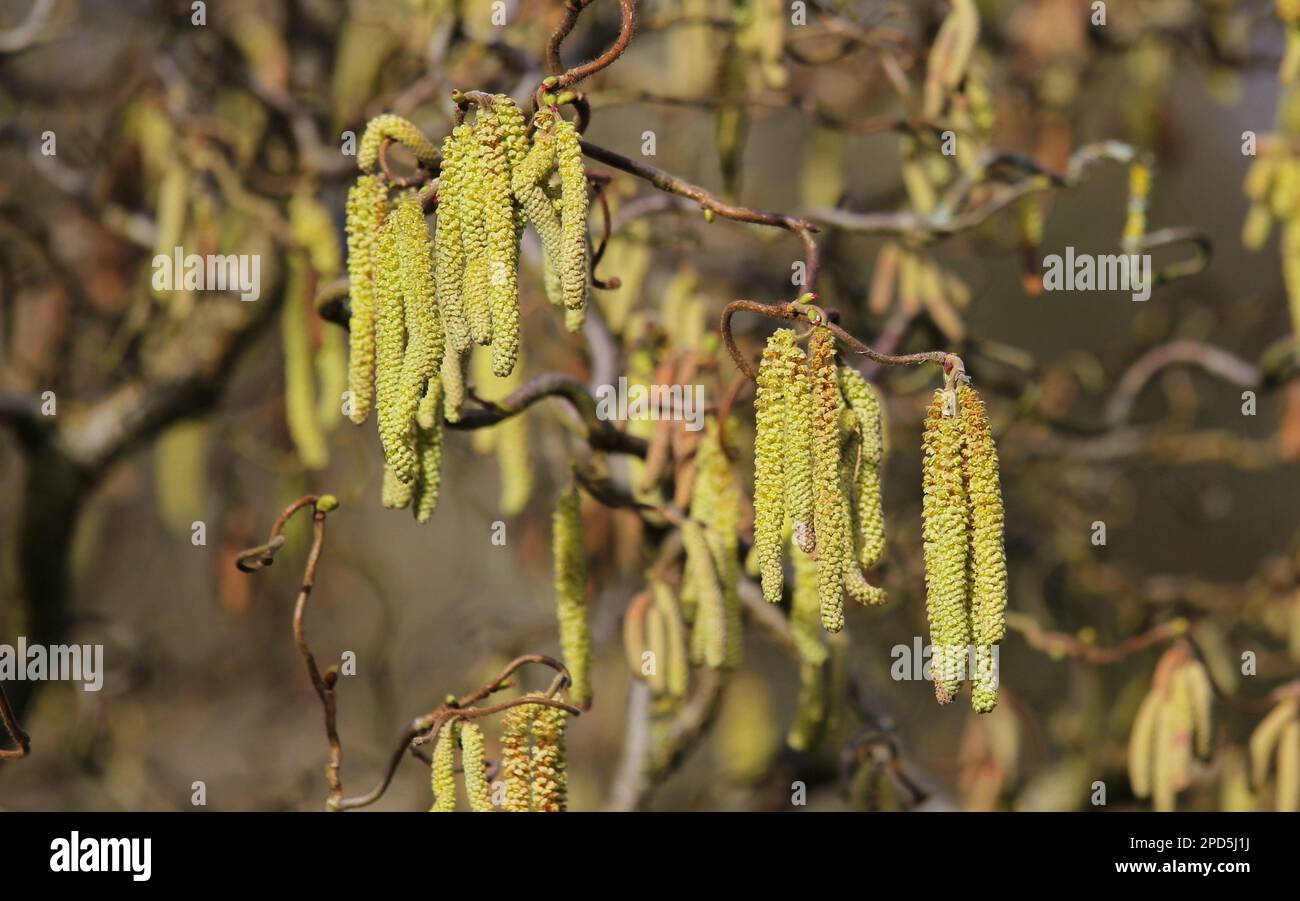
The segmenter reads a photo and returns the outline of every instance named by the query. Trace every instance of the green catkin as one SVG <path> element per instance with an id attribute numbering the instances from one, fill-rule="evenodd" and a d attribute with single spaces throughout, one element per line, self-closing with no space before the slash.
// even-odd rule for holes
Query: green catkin
<path id="1" fill-rule="evenodd" d="M 363 134 L 357 153 L 357 166 L 364 172 L 373 172 L 376 166 L 383 141 L 389 139 L 401 144 L 410 150 L 422 164 L 432 166 L 438 162 L 438 151 L 420 129 L 408 120 L 394 114 L 382 114 L 370 120 Z"/>
<path id="2" fill-rule="evenodd" d="M 931 664 L 937 699 L 942 703 L 948 703 L 961 686 L 964 663 L 970 641 L 970 625 L 966 605 L 969 514 L 963 481 L 960 426 L 955 411 L 956 398 L 952 392 L 941 389 L 936 392 L 927 412 L 923 442 L 923 532 L 926 575 L 926 601 L 932 649 Z"/>
<path id="3" fill-rule="evenodd" d="M 444 359 L 440 372 L 442 386 L 443 414 L 447 422 L 459 422 L 466 393 L 465 380 L 469 354 L 458 354 L 448 341 L 444 350 Z"/>
<path id="4" fill-rule="evenodd" d="M 577 130 L 571 122 L 559 118 L 555 126 L 556 155 L 561 187 L 561 218 L 563 249 L 562 265 L 559 273 L 566 309 L 572 310 L 585 309 L 587 301 L 589 267 L 588 246 L 588 187 Z"/>
<path id="5" fill-rule="evenodd" d="M 741 626 L 741 602 L 739 596 L 739 540 L 738 533 L 741 510 L 740 488 L 720 441 L 720 433 L 716 420 L 709 420 L 705 436 L 696 453 L 696 470 L 690 507 L 690 517 L 703 524 L 713 563 L 723 594 L 726 645 L 725 666 L 735 668 L 739 666 L 743 648 L 743 634 Z"/>
<path id="6" fill-rule="evenodd" d="M 1153 690 L 1143 700 L 1138 710 L 1130 735 L 1128 750 L 1128 765 L 1130 782 L 1135 798 L 1149 798 L 1152 790 L 1152 763 L 1156 726 L 1160 714 L 1161 696 Z"/>
<path id="7" fill-rule="evenodd" d="M 834 359 L 834 338 L 828 329 L 818 326 L 814 331 L 810 345 L 809 366 L 812 384 L 812 429 L 814 496 L 813 522 L 815 537 L 815 554 L 818 564 L 819 597 L 823 627 L 831 633 L 843 629 L 844 545 L 840 483 L 839 390 Z"/>
<path id="8" fill-rule="evenodd" d="M 433 264 L 428 233 L 420 201 L 416 199 L 409 199 L 400 203 L 393 214 L 398 253 L 402 263 L 404 296 L 403 310 L 407 335 L 407 344 L 403 355 L 399 389 L 400 406 L 396 415 L 405 423 L 413 420 L 429 383 L 438 383 L 444 350 L 445 338 L 435 296 Z"/>
<path id="9" fill-rule="evenodd" d="M 840 490 L 838 499 L 843 539 L 843 569 L 844 587 L 850 596 L 860 603 L 870 606 L 883 605 L 887 600 L 885 589 L 869 584 L 860 567 L 854 539 L 855 529 L 852 505 L 852 489 L 855 478 L 855 469 L 867 465 L 861 461 L 861 439 L 854 433 L 844 446 L 840 463 Z"/>
<path id="10" fill-rule="evenodd" d="M 455 749 L 460 728 L 460 721 L 453 718 L 444 723 L 439 732 L 432 758 L 431 773 L 432 790 L 435 797 L 431 812 L 452 812 L 455 808 Z"/>
<path id="11" fill-rule="evenodd" d="M 589 676 L 590 664 L 590 635 L 586 597 L 585 553 L 583 544 L 579 494 L 575 486 L 571 486 L 559 497 L 553 517 L 554 580 L 558 620 L 563 657 L 572 679 L 569 691 L 574 704 L 584 709 L 589 708 L 592 698 Z"/>
<path id="12" fill-rule="evenodd" d="M 491 298 L 489 281 L 488 258 L 490 242 L 485 215 L 487 191 L 485 135 L 491 130 L 490 112 L 481 111 L 472 128 L 470 139 L 465 148 L 462 166 L 459 170 L 457 192 L 458 221 L 462 240 L 462 259 L 464 263 L 461 302 L 472 340 L 479 345 L 487 345 L 492 341 Z"/>
<path id="13" fill-rule="evenodd" d="M 795 718 L 787 734 L 787 745 L 795 751 L 808 751 L 815 747 L 824 736 L 828 710 L 827 674 L 825 666 L 813 666 L 805 663 L 800 665 L 800 685 Z"/>
<path id="14" fill-rule="evenodd" d="M 493 810 L 490 787 L 486 776 L 485 761 L 485 745 L 483 733 L 477 725 L 471 722 L 466 722 L 461 725 L 460 736 L 462 755 L 462 766 L 464 783 L 471 810 L 475 812 L 489 812 Z"/>
<path id="15" fill-rule="evenodd" d="M 553 296 L 548 287 L 548 297 L 563 307 L 563 291 L 558 282 L 558 273 L 562 267 L 563 255 L 563 234 L 559 213 L 544 188 L 555 168 L 556 158 L 554 128 L 556 116 L 551 109 L 542 109 L 534 118 L 535 134 L 531 149 L 512 173 L 512 193 L 526 219 L 533 224 L 542 245 L 547 277 L 554 280 L 558 289 Z"/>
<path id="16" fill-rule="evenodd" d="M 357 424 L 364 423 L 371 411 L 373 402 L 375 369 L 375 270 L 379 222 L 387 215 L 387 192 L 379 177 L 363 174 L 349 192 L 346 206 L 347 264 L 349 280 L 349 356 L 348 387 L 352 400 L 350 419 Z"/>
<path id="17" fill-rule="evenodd" d="M 487 250 L 489 313 L 491 320 L 492 369 L 501 378 L 512 372 L 518 356 L 520 318 L 517 277 L 519 234 L 510 187 L 511 181 L 508 142 L 512 140 L 511 130 L 515 118 L 507 114 L 514 104 L 507 99 L 495 102 L 491 113 L 481 112 L 476 124 L 480 150 L 484 197 L 484 219 L 488 242 Z M 522 118 L 516 124 L 522 130 Z"/>
<path id="18" fill-rule="evenodd" d="M 1283 731 L 1289 723 L 1300 715 L 1300 699 L 1292 697 L 1282 701 L 1267 714 L 1252 733 L 1249 743 L 1251 781 L 1257 789 L 1262 788 L 1268 774 L 1269 762 L 1272 758 L 1274 749 Z"/>
<path id="19" fill-rule="evenodd" d="M 567 805 L 567 790 L 565 732 L 568 714 L 562 709 L 549 706 L 538 705 L 532 720 L 532 735 L 533 741 L 531 770 L 532 809 L 537 812 L 565 812 Z"/>
<path id="20" fill-rule="evenodd" d="M 885 537 L 881 493 L 881 467 L 884 455 L 884 442 L 880 400 L 874 388 L 857 370 L 843 365 L 839 371 L 840 388 L 855 417 L 860 436 L 859 455 L 852 483 L 851 498 L 858 564 L 865 570 L 873 568 L 883 556 Z"/>
<path id="21" fill-rule="evenodd" d="M 696 594 L 698 606 L 691 638 L 691 659 L 717 670 L 726 665 L 728 648 L 726 599 L 718 577 L 708 539 L 703 528 L 693 520 L 686 520 L 680 528 L 687 561 L 686 580 L 690 582 Z"/>
<path id="22" fill-rule="evenodd" d="M 439 421 L 431 428 L 418 427 L 416 442 L 419 472 L 415 481 L 412 499 L 413 512 L 417 522 L 424 524 L 431 520 L 436 508 L 440 486 L 440 469 L 442 449 L 442 433 L 441 422 Z M 435 402 L 440 402 L 435 391 L 432 395 Z"/>
<path id="23" fill-rule="evenodd" d="M 315 382 L 308 319 L 311 295 L 307 256 L 299 250 L 289 253 L 284 302 L 282 306 L 282 337 L 285 360 L 285 405 L 288 430 L 303 466 L 309 469 L 321 469 L 328 461 L 328 449 L 325 437 L 316 416 Z"/>
<path id="24" fill-rule="evenodd" d="M 783 587 L 782 536 L 786 514 L 785 494 L 786 452 L 785 421 L 789 414 L 785 396 L 786 372 L 783 362 L 786 352 L 794 345 L 795 335 L 791 329 L 779 329 L 769 338 L 759 368 L 755 404 L 754 547 L 764 599 L 775 604 L 781 600 Z"/>
<path id="25" fill-rule="evenodd" d="M 534 705 L 523 704 L 508 709 L 503 718 L 501 772 L 504 782 L 504 811 L 521 813 L 531 811 L 531 752 L 529 735 Z"/>
<path id="26" fill-rule="evenodd" d="M 786 411 L 784 471 L 787 513 L 793 525 L 793 533 L 796 545 L 805 553 L 812 554 L 816 544 L 814 525 L 814 502 L 815 498 L 812 442 L 813 426 L 812 384 L 803 350 L 793 343 L 782 352 L 785 392 L 784 407 Z"/>
<path id="27" fill-rule="evenodd" d="M 401 481 L 390 466 L 385 464 L 381 492 L 382 505 L 389 509 L 403 509 L 411 504 L 416 488 L 416 480 L 405 482 Z"/>
<path id="28" fill-rule="evenodd" d="M 393 216 L 389 216 L 381 230 L 378 241 L 376 277 L 376 406 L 379 432 L 386 460 L 394 475 L 402 482 L 409 483 L 414 478 L 415 456 L 409 416 L 403 418 L 401 373 L 406 344 L 406 332 L 402 265 L 397 250 L 397 237 Z"/>
<path id="29" fill-rule="evenodd" d="M 820 621 L 820 608 L 817 586 L 816 563 L 808 554 L 796 553 L 792 545 L 793 575 L 792 600 L 790 616 L 792 639 L 800 661 L 806 666 L 819 667 L 828 660 L 828 650 L 824 642 Z"/>
<path id="30" fill-rule="evenodd" d="M 466 154 L 472 152 L 472 133 L 469 126 L 460 124 L 443 141 L 443 159 L 438 190 L 439 199 L 435 233 L 435 266 L 437 298 L 448 340 L 457 353 L 463 354 L 468 350 L 470 342 L 469 328 L 463 304 L 463 280 L 465 264 L 462 230 L 463 193 L 465 185 Z"/>

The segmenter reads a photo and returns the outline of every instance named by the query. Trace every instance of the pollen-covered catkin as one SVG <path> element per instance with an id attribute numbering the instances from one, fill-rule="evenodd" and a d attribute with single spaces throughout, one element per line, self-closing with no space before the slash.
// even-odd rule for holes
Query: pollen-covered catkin
<path id="1" fill-rule="evenodd" d="M 820 326 L 815 329 L 811 340 L 809 364 L 812 384 L 812 430 L 814 493 L 813 525 L 816 538 L 815 554 L 818 564 L 819 597 L 823 627 L 832 633 L 843 629 L 843 573 L 844 537 L 840 495 L 840 393 L 836 375 L 834 338 L 830 331 Z"/>
<path id="2" fill-rule="evenodd" d="M 786 350 L 794 345 L 795 335 L 791 329 L 778 329 L 769 339 L 759 366 L 755 404 L 754 546 L 764 599 L 774 603 L 781 601 L 783 584 L 782 537 L 786 513 L 785 493 L 786 449 L 785 420 L 791 415 L 785 398 L 786 374 L 783 359 Z"/>
<path id="3" fill-rule="evenodd" d="M 883 554 L 885 538 L 881 491 L 881 470 L 884 454 L 884 446 L 881 401 L 874 388 L 857 370 L 843 365 L 839 370 L 841 390 L 856 419 L 860 439 L 858 460 L 853 476 L 851 497 L 853 506 L 857 559 L 861 568 L 869 570 L 879 562 Z"/>
<path id="4" fill-rule="evenodd" d="M 440 372 L 440 376 L 442 384 L 443 414 L 447 422 L 459 422 L 466 393 L 465 381 L 469 354 L 458 354 L 448 341 L 445 346 L 443 363 Z"/>
<path id="5" fill-rule="evenodd" d="M 431 428 L 417 427 L 416 445 L 419 471 L 415 480 L 412 501 L 413 512 L 417 522 L 424 524 L 431 520 L 436 508 L 440 486 L 440 469 L 442 450 L 442 433 L 440 417 Z M 440 390 L 433 390 L 430 394 L 433 403 L 440 404 Z"/>
<path id="6" fill-rule="evenodd" d="M 589 265 L 588 248 L 588 189 L 577 128 L 567 120 L 559 119 L 555 126 L 556 155 L 561 187 L 561 218 L 563 249 L 562 265 L 559 273 L 566 309 L 573 310 L 585 309 L 587 301 Z"/>
<path id="7" fill-rule="evenodd" d="M 721 434 L 717 421 L 711 419 L 696 453 L 696 471 L 693 483 L 690 516 L 705 526 L 705 534 L 717 579 L 722 590 L 725 645 L 725 666 L 732 668 L 739 666 L 742 652 L 741 603 L 739 596 L 739 526 L 741 502 L 740 488 L 720 440 Z"/>
<path id="8" fill-rule="evenodd" d="M 371 119 L 366 126 L 357 151 L 357 165 L 364 172 L 372 172 L 377 164 L 383 140 L 389 139 L 401 144 L 411 151 L 422 164 L 429 165 L 437 164 L 438 151 L 420 129 L 408 120 L 393 114 L 382 114 Z"/>
<path id="9" fill-rule="evenodd" d="M 363 174 L 349 191 L 346 207 L 347 265 L 349 280 L 349 359 L 348 386 L 352 399 L 350 417 L 354 423 L 361 424 L 368 418 L 373 404 L 375 365 L 375 271 L 378 231 L 378 224 L 386 215 L 387 192 L 379 177 Z"/>
<path id="10" fill-rule="evenodd" d="M 567 790 L 565 734 L 568 714 L 563 709 L 539 705 L 533 716 L 532 725 L 533 744 L 531 766 L 532 809 L 537 812 L 565 812 L 567 804 Z"/>
<path id="11" fill-rule="evenodd" d="M 1004 513 L 999 481 L 999 463 L 983 401 L 972 386 L 963 385 L 956 391 L 962 435 L 962 454 L 967 500 L 970 510 L 970 615 L 973 641 L 978 646 L 995 645 L 1005 636 L 1005 609 L 1007 601 L 1007 583 L 1004 541 Z"/>
<path id="12" fill-rule="evenodd" d="M 812 445 L 813 423 L 812 385 L 805 355 L 802 349 L 793 344 L 783 349 L 783 379 L 785 387 L 785 503 L 787 513 L 792 522 L 795 543 L 804 553 L 813 554 L 816 542 L 814 526 L 814 470 Z"/>
<path id="13" fill-rule="evenodd" d="M 923 530 L 926 577 L 926 602 L 932 649 L 932 671 L 939 703 L 948 703 L 961 686 L 964 664 L 970 642 L 970 627 L 966 601 L 968 592 L 967 569 L 969 530 L 969 513 L 962 476 L 961 432 L 956 412 L 956 399 L 953 392 L 941 389 L 936 392 L 928 409 L 923 440 Z"/>
<path id="14" fill-rule="evenodd" d="M 532 810 L 531 791 L 531 761 L 530 730 L 534 705 L 522 704 L 508 709 L 503 718 L 501 772 L 505 785 L 504 810 L 508 812 L 528 812 Z"/>
<path id="15" fill-rule="evenodd" d="M 557 281 L 563 262 L 563 234 L 559 211 L 544 188 L 555 168 L 556 154 L 554 130 L 556 117 L 552 109 L 544 108 L 533 117 L 535 130 L 533 144 L 521 162 L 512 172 L 512 192 L 527 220 L 532 223 L 539 237 L 545 257 L 544 262 Z M 562 303 L 562 287 L 559 294 Z"/>
<path id="16" fill-rule="evenodd" d="M 510 128 L 517 124 L 522 130 L 522 121 L 508 114 L 513 102 L 498 95 L 490 112 L 482 110 L 476 123 L 480 153 L 480 168 L 483 184 L 484 219 L 488 242 L 487 251 L 489 314 L 491 318 L 492 369 L 500 377 L 505 377 L 513 370 L 519 351 L 519 305 L 517 277 L 519 234 L 510 187 L 511 179 L 507 144 L 511 139 Z"/>
<path id="17" fill-rule="evenodd" d="M 462 241 L 462 258 L 465 267 L 462 276 L 461 305 L 474 343 L 485 346 L 492 341 L 491 298 L 488 262 L 490 240 L 485 216 L 486 210 L 487 182 L 484 169 L 487 152 L 484 146 L 486 133 L 491 130 L 490 113 L 481 111 L 471 130 L 470 139 L 465 147 L 458 179 L 457 198 L 458 220 Z"/>
<path id="18" fill-rule="evenodd" d="M 401 372 L 406 343 L 406 333 L 402 263 L 397 251 L 397 238 L 394 216 L 389 216 L 379 234 L 376 276 L 376 392 L 378 427 L 386 461 L 398 480 L 407 484 L 414 478 L 415 462 L 414 444 L 409 416 L 403 419 Z"/>
<path id="19" fill-rule="evenodd" d="M 445 722 L 439 731 L 432 757 L 431 774 L 432 789 L 435 797 L 431 812 L 452 812 L 455 808 L 455 750 L 460 729 L 460 721 L 454 718 Z"/>
<path id="20" fill-rule="evenodd" d="M 403 423 L 413 420 L 429 382 L 438 382 L 444 350 L 444 335 L 435 295 L 433 263 L 428 232 L 419 200 L 412 198 L 400 202 L 393 214 L 397 252 L 402 264 L 403 308 L 407 339 L 402 360 L 399 391 L 400 405 L 395 414 Z"/>
<path id="21" fill-rule="evenodd" d="M 460 739 L 462 754 L 462 766 L 464 783 L 471 810 L 475 812 L 492 812 L 492 807 L 490 787 L 485 771 L 485 745 L 483 733 L 477 725 L 468 721 L 461 724 Z"/>
<path id="22" fill-rule="evenodd" d="M 852 505 L 852 488 L 855 478 L 855 467 L 866 466 L 861 461 L 860 438 L 855 434 L 844 444 L 840 464 L 840 488 L 838 500 L 840 512 L 843 548 L 842 563 L 844 587 L 850 596 L 860 603 L 871 606 L 883 605 L 888 599 L 883 588 L 870 584 L 865 577 L 860 566 L 855 546 L 855 527 Z"/>
<path id="23" fill-rule="evenodd" d="M 589 678 L 590 664 L 590 634 L 587 609 L 585 556 L 580 509 L 580 497 L 576 486 L 571 486 L 559 497 L 553 517 L 554 583 L 562 652 L 572 680 L 569 691 L 575 705 L 585 709 L 590 706 L 592 697 Z"/>
<path id="24" fill-rule="evenodd" d="M 466 154 L 473 152 L 471 128 L 462 124 L 455 127 L 443 141 L 443 157 L 438 190 L 438 206 L 435 230 L 435 269 L 437 298 L 448 340 L 457 353 L 463 353 L 469 348 L 470 338 L 462 297 L 465 262 L 462 232 L 463 193 L 465 189 Z"/>
<path id="25" fill-rule="evenodd" d="M 383 474 L 381 492 L 381 499 L 383 507 L 390 509 L 403 509 L 411 504 L 416 488 L 416 480 L 405 482 L 401 481 L 390 466 L 385 464 Z"/>

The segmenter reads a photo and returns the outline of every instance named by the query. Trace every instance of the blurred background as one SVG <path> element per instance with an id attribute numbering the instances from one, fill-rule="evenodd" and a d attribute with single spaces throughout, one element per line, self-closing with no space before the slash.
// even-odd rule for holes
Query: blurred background
<path id="1" fill-rule="evenodd" d="M 920 538 L 920 430 L 933 369 L 870 370 L 888 402 L 886 608 L 850 608 L 829 728 L 814 746 L 793 750 L 785 740 L 799 702 L 800 665 L 751 613 L 743 667 L 720 680 L 696 672 L 690 698 L 712 691 L 698 720 L 679 719 L 691 702 L 650 702 L 625 662 L 621 622 L 661 538 L 631 511 L 584 504 L 597 700 L 569 729 L 570 809 L 790 810 L 792 781 L 805 782 L 811 809 L 1086 809 L 1100 780 L 1110 809 L 1147 809 L 1128 783 L 1129 732 L 1163 655 L 1186 641 L 1215 684 L 1211 748 L 1190 764 L 1175 801 L 1182 810 L 1283 807 L 1269 770 L 1248 779 L 1248 738 L 1296 677 L 1300 650 L 1300 400 L 1285 271 L 1300 119 L 1287 78 L 1294 30 L 1263 0 L 983 0 L 979 3 L 745 0 L 638 0 L 639 28 L 626 54 L 582 86 L 591 109 L 586 139 L 746 205 L 821 221 L 819 295 L 855 336 L 901 349 L 957 351 L 989 404 L 1002 461 L 1011 593 L 999 708 L 978 718 L 964 700 L 939 708 L 928 683 L 891 679 L 892 649 L 926 634 Z M 440 508 L 429 525 L 380 506 L 381 453 L 373 426 L 353 427 L 336 409 L 347 336 L 313 310 L 342 273 L 343 204 L 356 164 L 340 147 L 378 112 L 398 112 L 439 142 L 452 121 L 452 88 L 507 92 L 523 105 L 547 71 L 545 45 L 566 14 L 562 0 L 214 0 L 210 3 L 7 0 L 0 14 L 0 643 L 103 643 L 104 690 L 92 694 L 69 682 L 4 686 L 33 745 L 28 759 L 0 761 L 0 809 L 189 809 L 196 779 L 213 809 L 319 809 L 325 796 L 322 719 L 289 624 L 310 535 L 295 521 L 276 565 L 254 577 L 235 571 L 234 553 L 262 541 L 278 512 L 304 492 L 337 494 L 306 628 L 323 662 L 354 651 L 358 668 L 338 688 L 345 788 L 358 794 L 376 783 L 404 725 L 449 695 L 470 692 L 518 653 L 557 654 L 549 516 L 572 459 L 590 457 L 556 401 L 533 406 L 509 442 L 448 431 Z M 524 372 L 594 377 L 599 345 L 616 351 L 610 374 L 654 371 L 672 352 L 692 351 L 709 404 L 718 405 L 737 372 L 715 338 L 717 315 L 730 299 L 789 300 L 800 243 L 786 231 L 726 221 L 597 161 L 588 169 L 607 173 L 613 237 L 596 273 L 622 286 L 595 292 L 594 326 L 570 336 L 546 307 L 534 236 L 523 247 Z M 1130 165 L 1112 158 L 1072 168 L 1072 154 L 1099 141 L 1117 141 L 1153 164 L 1145 231 L 1178 228 L 1213 247 L 1207 264 L 1191 240 L 1152 244 L 1156 269 L 1189 262 L 1139 304 L 1125 291 L 1042 292 L 1042 254 L 1118 252 L 1131 203 Z M 262 298 L 152 289 L 152 257 L 179 243 L 206 253 L 261 253 Z M 593 0 L 562 48 L 566 66 L 604 51 L 620 30 L 617 0 Z M 420 810 L 429 806 L 428 770 L 409 757 L 374 810 Z M 640 760 L 634 745 L 645 721 L 695 724 L 669 763 Z M 285 387 L 292 380 L 319 406 L 314 426 L 287 426 Z M 979 41 L 960 68 L 950 59 L 956 20 L 976 10 Z M 741 476 L 752 480 L 752 394 L 737 402 Z M 928 274 L 943 290 L 919 299 L 889 268 Z M 755 353 L 772 323 L 737 318 L 738 338 Z M 331 228 L 305 249 L 296 222 L 322 213 Z M 628 462 L 612 456 L 594 463 L 625 479 Z M 955 158 L 940 150 L 947 130 L 958 136 Z M 309 279 L 288 263 L 307 251 Z M 942 219 L 948 197 L 968 216 Z"/>

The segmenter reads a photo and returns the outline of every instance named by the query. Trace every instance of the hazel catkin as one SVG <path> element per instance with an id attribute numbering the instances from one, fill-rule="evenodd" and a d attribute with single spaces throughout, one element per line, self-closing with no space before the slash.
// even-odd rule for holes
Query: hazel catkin
<path id="1" fill-rule="evenodd" d="M 822 624 L 827 631 L 836 632 L 843 628 L 843 576 L 844 534 L 840 496 L 840 463 L 839 412 L 840 396 L 834 360 L 834 338 L 828 329 L 820 326 L 814 329 L 810 344 L 809 363 L 812 385 L 812 443 L 814 494 L 813 520 Z"/>
<path id="2" fill-rule="evenodd" d="M 485 746 L 484 737 L 480 728 L 472 722 L 466 721 L 461 725 L 460 732 L 463 778 L 467 796 L 472 812 L 492 812 L 492 808 L 490 786 L 486 777 Z"/>
<path id="3" fill-rule="evenodd" d="M 431 774 L 432 790 L 436 798 L 430 812 L 452 812 L 455 808 L 455 759 L 454 754 L 461 723 L 455 717 L 444 722 L 439 731 L 432 757 Z"/>
<path id="4" fill-rule="evenodd" d="M 769 339 L 759 366 L 755 404 L 754 546 L 764 599 L 773 603 L 781 601 L 783 582 L 782 553 L 782 536 L 786 515 L 785 490 L 786 420 L 791 414 L 786 401 L 786 372 L 783 362 L 784 353 L 794 344 L 795 336 L 791 329 L 778 329 Z"/>
<path id="5" fill-rule="evenodd" d="M 438 162 L 438 151 L 418 127 L 402 117 L 392 114 L 381 114 L 368 122 L 358 147 L 357 166 L 364 172 L 374 172 L 384 140 L 391 140 L 401 144 L 411 151 L 422 164 L 432 166 Z"/>
<path id="6" fill-rule="evenodd" d="M 567 807 L 567 789 L 565 731 L 568 715 L 564 709 L 539 704 L 532 720 L 533 744 L 531 762 L 531 781 L 532 809 L 537 812 L 564 812 Z"/>
<path id="7" fill-rule="evenodd" d="M 970 641 L 969 615 L 966 607 L 968 542 L 970 529 L 969 515 L 962 475 L 961 435 L 954 392 L 942 389 L 936 391 L 927 411 L 923 441 L 923 530 L 926 577 L 926 602 L 932 649 L 932 672 L 939 703 L 947 703 L 960 688 L 964 663 Z"/>
<path id="8" fill-rule="evenodd" d="M 591 705 L 590 666 L 590 634 L 587 611 L 585 556 L 580 509 L 580 497 L 576 486 L 571 486 L 559 497 L 553 517 L 554 584 L 562 653 L 571 677 L 570 694 L 575 705 L 585 709 Z"/>
<path id="9" fill-rule="evenodd" d="M 349 282 L 349 359 L 348 386 L 352 401 L 350 419 L 360 425 L 368 418 L 373 403 L 375 366 L 375 266 L 379 222 L 386 216 L 387 192 L 379 177 L 363 174 L 349 191 L 346 207 L 347 260 Z"/>
<path id="10" fill-rule="evenodd" d="M 555 126 L 556 155 L 561 187 L 561 219 L 563 248 L 562 267 L 559 273 L 566 309 L 571 310 L 585 309 L 587 300 L 589 264 L 587 219 L 589 202 L 587 183 L 577 129 L 570 121 L 559 119 Z"/>

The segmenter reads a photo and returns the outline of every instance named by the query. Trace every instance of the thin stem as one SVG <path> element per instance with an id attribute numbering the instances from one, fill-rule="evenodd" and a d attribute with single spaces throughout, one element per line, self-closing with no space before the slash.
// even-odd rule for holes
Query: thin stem
<path id="1" fill-rule="evenodd" d="M 607 67 L 620 57 L 629 45 L 635 28 L 635 13 L 634 0 L 619 0 L 622 17 L 619 34 L 614 44 L 603 54 L 595 59 L 564 72 L 559 47 L 575 26 L 580 13 L 594 0 L 567 0 L 564 20 L 550 38 L 546 51 L 548 67 L 553 76 L 544 82 L 543 88 L 555 93 L 569 87 Z"/>

